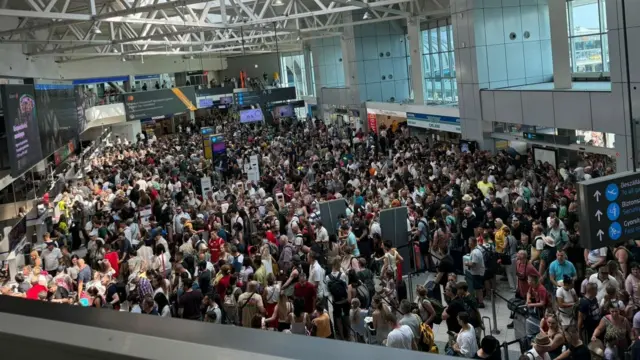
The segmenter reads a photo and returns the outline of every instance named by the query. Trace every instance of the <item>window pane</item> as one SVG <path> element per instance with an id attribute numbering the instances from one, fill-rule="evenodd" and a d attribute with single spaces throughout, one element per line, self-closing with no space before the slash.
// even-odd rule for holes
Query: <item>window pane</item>
<path id="1" fill-rule="evenodd" d="M 430 29 L 429 32 L 430 45 L 429 49 L 430 49 L 429 53 L 437 53 L 438 51 L 438 30 L 437 28 L 435 29 Z"/>
<path id="2" fill-rule="evenodd" d="M 447 103 L 453 101 L 452 88 L 452 84 L 451 79 L 444 79 L 443 82 L 443 98 Z"/>
<path id="3" fill-rule="evenodd" d="M 450 25 L 448 26 L 449 30 L 449 50 L 453 51 L 454 49 L 454 43 L 453 32 L 452 25 Z"/>
<path id="4" fill-rule="evenodd" d="M 431 76 L 431 71 L 430 60 L 429 55 L 423 55 L 423 69 L 424 77 L 426 78 L 430 78 Z"/>
<path id="5" fill-rule="evenodd" d="M 568 3 L 569 7 L 571 19 L 571 23 L 570 36 L 575 36 L 600 33 L 600 20 L 598 0 L 574 0 Z"/>
<path id="6" fill-rule="evenodd" d="M 572 43 L 573 58 L 575 62 L 573 65 L 574 72 L 599 72 L 603 71 L 602 52 L 601 35 L 592 35 L 590 36 L 584 36 L 576 37 L 571 39 Z"/>
<path id="7" fill-rule="evenodd" d="M 454 102 L 458 102 L 458 92 L 457 81 L 454 77 L 452 80 L 453 94 L 453 98 Z"/>
<path id="8" fill-rule="evenodd" d="M 421 32 L 422 40 L 422 52 L 423 54 L 427 54 L 430 52 L 429 49 L 429 43 L 428 30 L 425 30 Z M 408 41 L 405 42 L 408 44 Z"/>
<path id="9" fill-rule="evenodd" d="M 433 89 L 433 80 L 429 79 L 425 79 L 425 99 L 428 100 L 432 101 L 434 100 Z"/>
<path id="10" fill-rule="evenodd" d="M 454 51 L 451 51 L 450 53 L 449 51 L 450 69 L 450 77 L 454 78 L 455 80 L 456 76 L 455 59 Z"/>
<path id="11" fill-rule="evenodd" d="M 449 52 L 445 52 L 441 54 L 442 77 L 446 78 L 450 77 L 449 57 Z"/>
<path id="12" fill-rule="evenodd" d="M 439 38 L 440 43 L 439 50 L 441 52 L 445 52 L 449 50 L 448 47 L 448 39 L 447 28 L 446 26 L 444 27 L 440 27 L 439 30 L 440 40 Z"/>
<path id="13" fill-rule="evenodd" d="M 431 56 L 430 54 L 431 61 L 432 75 L 437 79 L 441 78 L 442 74 L 441 75 L 440 58 L 439 54 L 432 54 Z"/>
<path id="14" fill-rule="evenodd" d="M 606 8 L 606 0 L 601 0 L 600 5 L 600 15 L 601 31 L 602 33 L 606 33 L 608 28 L 607 27 Z"/>
<path id="15" fill-rule="evenodd" d="M 608 37 L 606 34 L 602 36 L 602 41 L 603 47 L 604 59 L 603 63 L 605 72 L 609 72 L 610 70 L 609 48 L 608 41 Z"/>
<path id="16" fill-rule="evenodd" d="M 442 84 L 440 81 L 436 81 L 434 84 L 434 100 L 440 102 L 442 102 L 443 99 Z"/>

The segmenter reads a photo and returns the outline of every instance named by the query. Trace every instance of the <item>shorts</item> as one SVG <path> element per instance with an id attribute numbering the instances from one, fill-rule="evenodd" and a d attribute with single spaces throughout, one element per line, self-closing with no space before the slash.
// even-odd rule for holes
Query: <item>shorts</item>
<path id="1" fill-rule="evenodd" d="M 473 289 L 476 290 L 480 290 L 484 288 L 484 283 L 485 277 L 481 275 L 472 275 L 473 283 Z"/>
<path id="2" fill-rule="evenodd" d="M 429 253 L 430 255 L 429 246 L 429 242 L 427 241 L 423 241 L 425 242 L 419 242 L 419 246 L 421 255 L 424 256 L 428 256 Z"/>

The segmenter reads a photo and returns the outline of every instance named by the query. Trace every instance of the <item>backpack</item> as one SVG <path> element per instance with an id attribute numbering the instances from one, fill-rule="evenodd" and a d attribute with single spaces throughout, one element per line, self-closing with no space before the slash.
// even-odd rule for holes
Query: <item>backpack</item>
<path id="1" fill-rule="evenodd" d="M 465 312 L 466 312 L 470 315 L 470 319 L 469 323 L 476 328 L 483 327 L 482 319 L 476 304 L 474 304 L 470 301 L 468 301 L 466 297 L 461 298 L 463 307 Z"/>
<path id="2" fill-rule="evenodd" d="M 369 307 L 370 303 L 369 304 L 370 294 L 368 288 L 362 283 L 360 283 L 360 285 L 356 287 L 356 296 L 360 302 L 361 304 L 361 308 L 367 308 Z"/>
<path id="3" fill-rule="evenodd" d="M 435 317 L 433 321 L 433 324 L 437 325 L 441 324 L 442 320 L 442 315 L 444 311 L 444 307 L 440 301 L 432 298 L 428 298 L 424 300 L 428 300 L 433 308 L 435 313 Z M 417 304 L 420 308 L 421 307 L 423 306 L 421 302 Z"/>
<path id="4" fill-rule="evenodd" d="M 484 246 L 481 246 L 480 249 L 482 253 L 483 260 L 485 267 L 485 274 L 493 275 L 496 274 L 497 269 L 499 265 L 498 264 L 498 260 L 499 256 L 493 249 L 489 249 Z"/>
<path id="5" fill-rule="evenodd" d="M 420 351 L 433 353 L 438 354 L 439 350 L 435 342 L 435 336 L 433 331 L 431 327 L 427 324 L 423 322 L 420 326 L 419 330 L 420 334 L 418 345 Z"/>
<path id="6" fill-rule="evenodd" d="M 329 292 L 333 298 L 333 304 L 341 304 L 346 302 L 348 298 L 347 290 L 347 286 L 346 282 L 341 279 L 341 272 L 335 277 L 331 274 L 328 275 L 329 279 L 327 286 Z"/>
<path id="7" fill-rule="evenodd" d="M 235 272 L 239 274 L 242 268 L 242 264 L 238 259 L 240 255 L 236 256 L 234 256 L 233 259 L 232 265 L 235 270 Z"/>

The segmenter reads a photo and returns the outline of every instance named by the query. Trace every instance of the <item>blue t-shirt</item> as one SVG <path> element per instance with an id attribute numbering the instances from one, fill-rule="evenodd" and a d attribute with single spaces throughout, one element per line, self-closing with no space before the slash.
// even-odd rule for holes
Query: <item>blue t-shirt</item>
<path id="1" fill-rule="evenodd" d="M 360 255 L 359 249 L 358 248 L 356 236 L 352 233 L 354 232 L 350 232 L 348 236 L 347 242 L 349 246 L 353 247 L 353 250 L 352 255 L 356 257 L 359 257 Z"/>
<path id="2" fill-rule="evenodd" d="M 570 261 L 566 260 L 561 265 L 556 259 L 551 264 L 549 268 L 549 275 L 554 276 L 556 281 L 562 281 L 565 274 L 573 279 L 576 275 L 576 270 L 574 266 Z"/>

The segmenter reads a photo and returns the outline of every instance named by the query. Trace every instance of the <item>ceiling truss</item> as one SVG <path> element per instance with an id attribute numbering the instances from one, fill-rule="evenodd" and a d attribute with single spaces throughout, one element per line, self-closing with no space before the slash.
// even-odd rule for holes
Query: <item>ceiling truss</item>
<path id="1" fill-rule="evenodd" d="M 0 31 L 0 43 L 23 44 L 26 54 L 33 57 L 54 57 L 63 62 L 84 60 L 111 56 L 130 57 L 172 55 L 189 57 L 226 56 L 277 51 L 293 51 L 301 49 L 304 40 L 340 35 L 343 27 L 377 22 L 401 20 L 413 17 L 441 16 L 448 13 L 447 7 L 441 4 L 447 0 L 221 0 L 212 1 L 188 0 L 0 0 L 0 15 L 19 18 L 18 25 L 13 29 Z"/>

